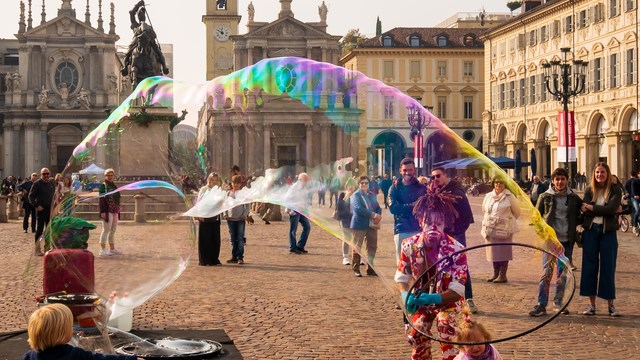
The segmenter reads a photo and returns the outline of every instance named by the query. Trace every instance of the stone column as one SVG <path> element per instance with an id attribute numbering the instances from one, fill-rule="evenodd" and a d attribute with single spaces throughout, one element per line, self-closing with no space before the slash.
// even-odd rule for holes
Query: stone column
<path id="1" fill-rule="evenodd" d="M 14 166 L 13 162 L 15 151 L 14 147 L 18 144 L 14 144 L 14 138 L 13 125 L 12 121 L 6 120 L 4 124 L 4 136 L 3 140 L 4 158 L 4 165 L 3 178 L 12 175 L 18 175 L 13 173 L 14 171 Z"/>
<path id="2" fill-rule="evenodd" d="M 40 168 L 50 166 L 50 161 L 48 145 L 48 124 L 40 122 L 40 126 L 39 147 L 35 147 L 40 151 L 36 151 L 36 168 L 35 172 L 39 172 Z M 38 139 L 35 140 L 38 141 Z"/>
<path id="3" fill-rule="evenodd" d="M 351 155 L 354 159 L 353 161 L 354 167 L 360 167 L 358 162 L 359 160 L 359 128 L 356 126 L 349 126 L 350 132 L 349 137 L 350 143 L 350 147 Z M 361 175 L 366 172 L 360 172 L 357 174 Z"/>
<path id="4" fill-rule="evenodd" d="M 327 62 L 327 49 L 324 45 L 322 48 L 322 62 Z"/>
<path id="5" fill-rule="evenodd" d="M 16 220 L 19 218 L 18 205 L 18 195 L 16 194 L 12 194 L 8 196 L 9 205 L 8 208 L 8 219 L 12 220 Z"/>
<path id="6" fill-rule="evenodd" d="M 36 165 L 36 161 L 35 154 L 38 150 L 39 147 L 36 141 L 36 131 L 35 133 L 36 121 L 34 120 L 29 120 L 25 122 L 25 140 L 24 142 L 25 146 L 24 171 L 24 175 L 33 172 L 37 172 Z"/>
<path id="7" fill-rule="evenodd" d="M 341 126 L 337 126 L 335 130 L 336 132 L 336 154 L 337 160 L 344 158 L 343 150 L 344 136 L 343 129 Z"/>
<path id="8" fill-rule="evenodd" d="M 313 157 L 312 136 L 313 138 L 313 124 L 309 123 L 304 125 L 306 125 L 306 134 L 305 141 L 306 139 L 305 163 L 307 170 L 308 171 L 310 167 L 314 166 Z"/>
<path id="9" fill-rule="evenodd" d="M 237 165 L 240 166 L 240 154 L 239 152 L 240 148 L 239 137 L 240 125 L 236 124 L 230 126 L 232 126 L 232 157 L 233 165 Z"/>
<path id="10" fill-rule="evenodd" d="M 247 52 L 247 66 L 249 66 L 253 65 L 253 55 L 254 45 L 253 47 L 252 45 L 248 47 Z"/>
<path id="11" fill-rule="evenodd" d="M 329 161 L 330 150 L 331 152 L 329 145 L 329 137 L 330 125 L 328 124 L 324 124 L 322 125 L 321 126 L 321 145 L 320 152 L 321 156 L 320 161 L 321 159 L 322 164 L 328 164 L 330 160 Z"/>
<path id="12" fill-rule="evenodd" d="M 263 136 L 264 144 L 263 151 L 264 161 L 263 166 L 265 170 L 271 168 L 271 124 L 266 122 L 263 126 Z"/>
<path id="13" fill-rule="evenodd" d="M 249 175 L 256 170 L 256 161 L 257 155 L 255 152 L 255 139 L 256 129 L 255 129 L 248 125 L 244 125 L 245 135 L 245 141 L 244 145 L 245 153 L 245 162 L 246 166 L 245 173 Z"/>

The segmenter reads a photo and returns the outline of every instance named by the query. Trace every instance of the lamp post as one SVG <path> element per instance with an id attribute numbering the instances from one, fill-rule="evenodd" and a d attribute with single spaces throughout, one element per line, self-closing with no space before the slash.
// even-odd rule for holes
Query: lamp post
<path id="1" fill-rule="evenodd" d="M 411 135 L 414 141 L 414 162 L 416 169 L 416 176 L 422 175 L 421 170 L 424 166 L 423 161 L 424 148 L 422 131 L 427 128 L 430 123 L 431 118 L 427 116 L 424 111 L 424 107 L 413 104 L 407 107 L 407 114 L 408 122 L 411 127 Z M 421 98 L 416 99 L 420 102 Z"/>
<path id="2" fill-rule="evenodd" d="M 571 97 L 575 97 L 584 91 L 585 86 L 586 72 L 588 62 L 577 60 L 570 61 L 569 58 L 571 48 L 567 47 L 560 48 L 563 55 L 563 60 L 553 60 L 542 65 L 544 72 L 544 77 L 546 88 L 557 101 L 561 101 L 563 105 L 564 135 L 565 155 L 565 168 L 572 179 L 569 161 L 569 130 L 575 134 L 575 126 L 573 121 L 571 121 L 571 130 L 569 126 L 570 116 L 568 105 Z M 575 135 L 573 139 L 575 142 Z"/>

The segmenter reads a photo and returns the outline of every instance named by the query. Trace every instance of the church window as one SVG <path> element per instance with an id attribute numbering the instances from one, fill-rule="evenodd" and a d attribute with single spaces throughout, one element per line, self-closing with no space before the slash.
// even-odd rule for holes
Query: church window
<path id="1" fill-rule="evenodd" d="M 59 88 L 65 82 L 69 89 L 69 93 L 74 93 L 79 83 L 79 77 L 78 70 L 74 64 L 70 62 L 66 61 L 59 64 L 56 69 L 55 74 L 55 85 Z"/>
<path id="2" fill-rule="evenodd" d="M 292 64 L 287 64 L 279 70 L 276 74 L 276 82 L 278 87 L 280 91 L 289 93 L 295 89 L 297 80 L 297 75 Z"/>

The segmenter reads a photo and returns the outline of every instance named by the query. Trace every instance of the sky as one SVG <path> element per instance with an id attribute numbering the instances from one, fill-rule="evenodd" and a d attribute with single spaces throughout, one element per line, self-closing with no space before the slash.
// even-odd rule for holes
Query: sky
<path id="1" fill-rule="evenodd" d="M 451 0 L 447 1 L 429 0 L 324 0 L 329 10 L 327 18 L 328 32 L 333 35 L 343 35 L 350 29 L 357 28 L 366 36 L 371 37 L 375 35 L 376 18 L 380 16 L 383 32 L 396 27 L 428 27 L 433 26 L 456 13 L 478 12 L 484 8 L 487 13 L 508 12 L 506 5 L 507 0 Z M 169 75 L 175 79 L 193 83 L 205 82 L 205 27 L 201 19 L 205 12 L 206 0 L 149 0 L 146 1 L 149 18 L 160 42 L 173 44 L 174 54 L 174 73 Z M 2 0 L 3 10 L 0 14 L 0 38 L 16 38 L 12 35 L 17 33 L 20 8 L 18 0 Z M 139 0 L 115 0 L 116 33 L 121 37 L 117 45 L 128 46 L 132 33 L 129 27 L 128 12 Z M 318 7 L 323 0 L 292 0 L 292 10 L 296 19 L 305 22 L 319 22 Z M 279 0 L 253 0 L 256 22 L 270 22 L 276 20 L 280 9 Z M 246 33 L 247 11 L 249 0 L 239 0 L 240 33 Z M 46 4 L 47 22 L 56 16 L 62 0 L 44 0 Z M 76 10 L 76 17 L 84 22 L 87 0 L 73 0 L 72 5 Z M 33 26 L 40 25 L 42 0 L 33 0 Z M 102 10 L 105 32 L 109 30 L 110 5 L 108 0 L 104 0 Z M 92 25 L 97 28 L 98 0 L 89 0 Z"/>

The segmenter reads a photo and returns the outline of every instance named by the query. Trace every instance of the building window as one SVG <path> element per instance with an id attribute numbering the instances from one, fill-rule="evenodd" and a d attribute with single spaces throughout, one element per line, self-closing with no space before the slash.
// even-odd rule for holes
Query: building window
<path id="1" fill-rule="evenodd" d="M 628 49 L 626 53 L 626 85 L 635 85 L 636 81 L 636 60 L 637 62 L 636 55 L 636 49 Z"/>
<path id="2" fill-rule="evenodd" d="M 448 40 L 446 36 L 442 35 L 441 35 L 437 37 L 437 46 L 440 47 L 446 47 L 448 44 Z"/>
<path id="3" fill-rule="evenodd" d="M 226 10 L 227 8 L 227 0 L 216 0 L 216 6 L 217 10 Z"/>
<path id="4" fill-rule="evenodd" d="M 384 61 L 384 78 L 393 78 L 394 76 L 394 62 L 392 61 Z"/>
<path id="5" fill-rule="evenodd" d="M 438 115 L 439 119 L 446 119 L 447 97 L 445 96 L 439 96 L 438 99 Z"/>
<path id="6" fill-rule="evenodd" d="M 510 108 L 514 108 L 515 106 L 515 81 L 510 81 L 508 84 L 508 104 Z"/>
<path id="7" fill-rule="evenodd" d="M 553 38 L 556 38 L 560 36 L 561 30 L 561 24 L 560 20 L 554 20 L 553 25 Z"/>
<path id="8" fill-rule="evenodd" d="M 517 45 L 518 50 L 524 50 L 526 42 L 525 35 L 526 34 L 518 34 L 518 47 Z"/>
<path id="9" fill-rule="evenodd" d="M 384 119 L 393 119 L 394 117 L 394 97 L 392 96 L 385 96 L 384 99 L 385 108 L 384 109 Z"/>
<path id="10" fill-rule="evenodd" d="M 519 94 L 520 96 L 519 105 L 522 106 L 526 105 L 526 79 L 520 79 L 519 84 Z"/>
<path id="11" fill-rule="evenodd" d="M 628 11 L 634 10 L 636 6 L 636 0 L 626 0 L 626 3 L 625 10 Z"/>
<path id="12" fill-rule="evenodd" d="M 573 17 L 572 15 L 565 17 L 565 23 L 564 30 L 565 34 L 568 33 L 572 33 L 573 31 Z"/>
<path id="13" fill-rule="evenodd" d="M 597 58 L 592 61 L 593 66 L 592 71 L 593 89 L 596 93 L 603 90 L 602 77 L 602 58 Z"/>
<path id="14" fill-rule="evenodd" d="M 618 2 L 620 0 L 609 0 L 609 17 L 614 17 L 618 15 L 619 15 L 619 11 Z"/>
<path id="15" fill-rule="evenodd" d="M 582 29 L 588 26 L 588 20 L 587 9 L 585 9 L 579 12 L 578 21 L 578 28 Z"/>
<path id="16" fill-rule="evenodd" d="M 531 30 L 529 33 L 529 46 L 533 46 L 536 45 L 537 41 L 537 37 L 536 39 L 537 34 L 536 30 Z"/>
<path id="17" fill-rule="evenodd" d="M 437 64 L 437 73 L 438 77 L 446 77 L 447 75 L 447 62 L 445 61 L 438 61 Z"/>
<path id="18" fill-rule="evenodd" d="M 591 10 L 593 13 L 592 18 L 593 16 L 593 22 L 596 23 L 602 22 L 604 19 L 604 6 L 602 3 L 598 3 L 592 7 Z"/>
<path id="19" fill-rule="evenodd" d="M 463 139 L 468 142 L 472 141 L 475 137 L 475 135 L 473 131 L 471 130 L 465 130 L 463 133 Z"/>
<path id="20" fill-rule="evenodd" d="M 414 35 L 410 37 L 410 46 L 415 47 L 419 47 L 420 45 L 420 38 L 418 36 Z"/>
<path id="21" fill-rule="evenodd" d="M 74 93 L 78 85 L 79 81 L 79 76 L 78 71 L 75 65 L 70 62 L 66 61 L 61 63 L 57 66 L 54 79 L 56 87 L 60 88 L 63 83 L 67 86 L 70 94 Z"/>
<path id="22" fill-rule="evenodd" d="M 548 39 L 548 27 L 546 26 L 542 26 L 540 29 L 540 41 L 542 42 L 546 42 Z"/>
<path id="23" fill-rule="evenodd" d="M 475 37 L 472 35 L 466 35 L 464 38 L 464 45 L 468 47 L 472 47 L 476 45 Z"/>
<path id="24" fill-rule="evenodd" d="M 619 73 L 618 64 L 618 58 L 617 54 L 612 54 L 610 55 L 609 64 L 609 88 L 615 88 L 619 86 L 618 77 L 618 71 Z"/>
<path id="25" fill-rule="evenodd" d="M 469 61 L 465 61 L 464 64 L 464 76 L 467 77 L 472 77 L 473 75 L 473 62 Z"/>
<path id="26" fill-rule="evenodd" d="M 540 101 L 543 102 L 547 101 L 547 96 L 548 92 L 545 88 L 544 76 L 545 75 L 541 74 L 538 79 L 539 89 L 540 97 Z"/>
<path id="27" fill-rule="evenodd" d="M 473 97 L 471 96 L 465 96 L 464 99 L 464 119 L 472 119 L 473 117 Z"/>
<path id="28" fill-rule="evenodd" d="M 499 109 L 501 110 L 505 109 L 505 101 L 506 85 L 504 84 L 500 84 L 499 87 Z"/>
<path id="29" fill-rule="evenodd" d="M 410 73 L 411 71 L 410 77 L 413 78 L 420 78 L 421 76 L 421 66 L 420 61 L 411 61 L 410 68 Z"/>
<path id="30" fill-rule="evenodd" d="M 392 38 L 389 36 L 384 36 L 383 39 L 383 46 L 386 47 L 391 47 L 393 45 Z"/>
<path id="31" fill-rule="evenodd" d="M 533 104 L 537 102 L 536 93 L 536 77 L 534 76 L 530 76 L 529 79 L 529 104 Z"/>

